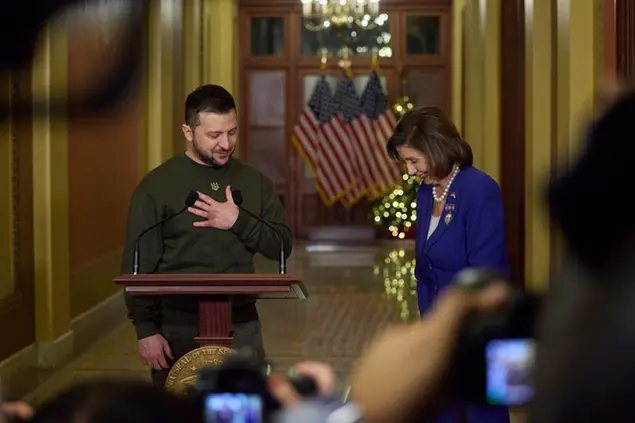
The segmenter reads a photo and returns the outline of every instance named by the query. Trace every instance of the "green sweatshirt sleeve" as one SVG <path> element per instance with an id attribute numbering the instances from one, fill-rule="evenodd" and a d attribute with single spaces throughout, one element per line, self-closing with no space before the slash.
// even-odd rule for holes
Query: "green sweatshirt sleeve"
<path id="1" fill-rule="evenodd" d="M 241 241 L 250 249 L 272 260 L 276 260 L 279 258 L 280 246 L 280 240 L 275 232 L 270 228 L 259 222 L 247 213 L 241 210 L 237 220 L 232 229 L 238 236 Z M 284 246 L 285 256 L 288 258 L 292 250 L 292 236 L 291 231 L 286 222 L 284 209 L 276 192 L 272 182 L 264 177 L 261 186 L 261 197 L 263 203 L 259 217 L 275 228 L 280 235 Z"/>
<path id="2" fill-rule="evenodd" d="M 133 257 L 135 240 L 141 232 L 160 220 L 160 214 L 153 199 L 139 188 L 133 195 L 130 203 L 122 264 L 122 274 L 133 274 Z M 128 316 L 132 321 L 137 333 L 138 340 L 160 332 L 158 322 L 160 307 L 159 299 L 155 297 L 131 295 L 125 293 L 125 300 L 128 311 Z M 162 245 L 161 228 L 158 227 L 146 233 L 141 239 L 139 247 L 140 254 L 139 273 L 154 273 L 162 254 Z"/>

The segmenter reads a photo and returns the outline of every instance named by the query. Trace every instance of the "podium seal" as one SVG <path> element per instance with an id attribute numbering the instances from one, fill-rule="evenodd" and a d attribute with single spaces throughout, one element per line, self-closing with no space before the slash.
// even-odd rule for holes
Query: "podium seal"
<path id="1" fill-rule="evenodd" d="M 202 368 L 220 365 L 227 356 L 235 353 L 235 351 L 229 348 L 220 346 L 204 346 L 191 351 L 178 359 L 168 374 L 165 385 L 166 390 L 176 393 L 184 392 L 187 387 L 193 384 L 198 380 L 199 372 Z"/>

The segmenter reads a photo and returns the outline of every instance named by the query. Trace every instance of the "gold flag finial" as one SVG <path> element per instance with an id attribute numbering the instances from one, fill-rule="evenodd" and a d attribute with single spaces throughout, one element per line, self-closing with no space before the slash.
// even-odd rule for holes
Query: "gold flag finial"
<path id="1" fill-rule="evenodd" d="M 339 67 L 341 67 L 346 73 L 349 77 L 353 77 L 352 76 L 350 69 L 351 68 L 350 49 L 347 47 L 343 47 L 340 51 L 340 55 L 341 59 L 338 63 Z"/>
<path id="2" fill-rule="evenodd" d="M 325 71 L 327 68 L 328 59 L 329 55 L 329 50 L 326 48 L 321 48 L 319 52 L 321 57 L 320 58 L 320 63 L 321 61 L 320 67 L 321 71 Z"/>
<path id="3" fill-rule="evenodd" d="M 376 70 L 379 68 L 379 50 L 377 47 L 373 47 L 372 49 L 371 64 L 372 68 Z"/>

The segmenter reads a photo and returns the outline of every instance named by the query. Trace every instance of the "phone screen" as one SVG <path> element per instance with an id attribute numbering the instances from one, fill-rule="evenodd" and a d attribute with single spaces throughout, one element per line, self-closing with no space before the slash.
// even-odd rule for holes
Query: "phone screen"
<path id="1" fill-rule="evenodd" d="M 260 396 L 251 394 L 233 393 L 217 393 L 210 394 L 205 398 L 204 405 L 204 409 L 205 423 L 262 423 L 263 403 Z"/>
<path id="2" fill-rule="evenodd" d="M 518 406 L 526 404 L 531 401 L 535 393 L 533 381 L 533 376 L 535 349 L 535 341 L 531 339 L 497 339 L 489 341 L 486 347 L 486 394 L 487 402 L 494 405 L 503 405 Z"/>

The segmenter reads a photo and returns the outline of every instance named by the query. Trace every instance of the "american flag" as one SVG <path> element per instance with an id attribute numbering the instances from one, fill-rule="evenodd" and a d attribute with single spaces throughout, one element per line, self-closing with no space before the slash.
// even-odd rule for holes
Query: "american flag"
<path id="1" fill-rule="evenodd" d="M 390 109 L 387 105 L 387 100 L 382 87 L 380 78 L 376 70 L 373 70 L 361 98 L 361 103 L 364 113 L 371 123 L 372 128 L 374 145 L 372 150 L 375 154 L 375 159 L 378 166 L 378 171 L 376 174 L 377 185 L 375 190 L 369 193 L 371 198 L 377 198 L 387 194 L 398 184 L 401 179 L 402 173 L 400 167 L 388 155 L 386 151 L 386 144 L 389 138 L 392 134 L 397 122 L 396 118 Z"/>
<path id="2" fill-rule="evenodd" d="M 325 75 L 321 75 L 309 100 L 293 132 L 293 141 L 306 163 L 314 171 L 318 192 L 326 205 L 331 205 L 344 196 L 354 183 L 355 178 L 348 158 L 347 151 L 348 140 L 335 113 L 335 107 L 332 94 Z"/>
<path id="3" fill-rule="evenodd" d="M 356 183 L 341 201 L 348 207 L 357 202 L 366 195 L 377 190 L 376 186 L 378 182 L 376 176 L 379 171 L 378 164 L 376 160 L 374 133 L 371 123 L 364 113 L 360 100 L 353 83 L 345 70 L 336 88 L 334 99 L 338 116 L 341 121 L 350 140 L 351 151 L 350 160 L 357 177 Z"/>

